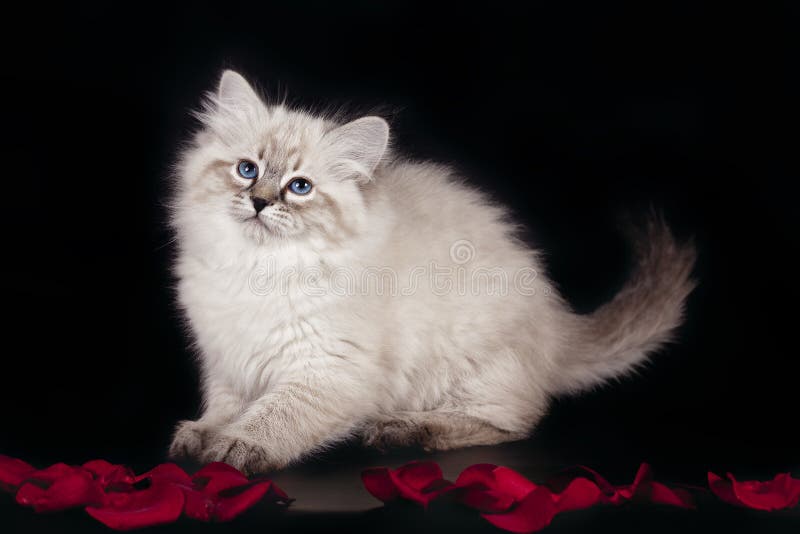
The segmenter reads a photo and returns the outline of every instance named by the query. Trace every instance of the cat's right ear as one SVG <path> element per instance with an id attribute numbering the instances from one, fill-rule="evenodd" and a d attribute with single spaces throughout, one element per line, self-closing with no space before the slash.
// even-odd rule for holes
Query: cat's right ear
<path id="1" fill-rule="evenodd" d="M 376 116 L 367 116 L 353 121 L 337 128 L 326 134 L 324 138 L 326 144 L 328 160 L 328 172 L 333 176 L 342 180 L 354 177 L 360 181 L 368 181 L 372 179 L 372 173 L 386 153 L 389 140 L 389 126 L 385 120 Z"/>
<path id="2" fill-rule="evenodd" d="M 217 92 L 217 97 L 222 104 L 238 108 L 251 108 L 261 106 L 261 100 L 256 92 L 242 75 L 232 70 L 225 70 L 222 75 L 219 84 Z"/>

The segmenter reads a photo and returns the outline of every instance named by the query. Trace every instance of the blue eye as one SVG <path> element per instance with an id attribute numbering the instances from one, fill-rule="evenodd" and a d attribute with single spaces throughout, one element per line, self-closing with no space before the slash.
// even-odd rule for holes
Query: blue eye
<path id="1" fill-rule="evenodd" d="M 247 160 L 243 160 L 239 162 L 237 169 L 238 173 L 241 177 L 247 179 L 255 179 L 258 175 L 258 166 L 251 161 Z"/>
<path id="2" fill-rule="evenodd" d="M 307 180 L 303 178 L 298 178 L 291 181 L 288 186 L 290 190 L 296 194 L 301 195 L 305 195 L 309 193 L 312 188 L 312 184 Z"/>

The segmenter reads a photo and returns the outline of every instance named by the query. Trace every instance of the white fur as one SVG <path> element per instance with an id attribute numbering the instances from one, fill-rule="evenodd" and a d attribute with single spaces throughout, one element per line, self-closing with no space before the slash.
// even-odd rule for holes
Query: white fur
<path id="1" fill-rule="evenodd" d="M 683 300 L 690 289 L 686 268 L 666 281 L 673 288 L 658 298 L 635 293 L 646 310 L 662 304 L 639 337 L 620 335 L 624 320 L 633 335 L 643 327 L 625 312 L 636 307 L 626 301 L 594 316 L 574 316 L 545 277 L 537 254 L 518 240 L 505 212 L 441 165 L 402 161 L 387 153 L 389 130 L 384 120 L 370 116 L 341 126 L 335 121 L 263 103 L 241 76 L 228 70 L 199 116 L 203 126 L 179 163 L 173 218 L 180 248 L 176 267 L 179 299 L 194 336 L 202 369 L 205 409 L 200 420 L 179 425 L 171 451 L 207 461 L 222 460 L 252 472 L 281 467 L 314 450 L 356 433 L 375 446 L 416 443 L 434 449 L 517 439 L 528 435 L 545 411 L 550 394 L 582 388 L 626 371 L 667 338 L 679 321 Z M 505 294 L 469 290 L 444 292 L 419 273 L 434 264 L 473 281 L 486 269 L 505 274 L 509 282 Z M 282 290 L 262 291 L 254 282 L 290 272 L 314 274 L 314 295 L 298 277 L 288 277 Z M 417 287 L 404 293 L 381 291 L 367 273 L 384 272 L 389 268 L 401 285 L 416 279 Z M 285 192 L 286 183 L 298 175 L 310 179 L 315 187 L 305 198 Z M 235 173 L 240 159 L 256 161 L 261 173 L 255 186 Z M 355 283 L 345 295 L 331 290 L 335 272 L 346 272 Z M 275 202 L 256 217 L 249 195 L 268 197 Z M 524 292 L 514 285 L 517 274 L 527 273 Z M 684 251 L 661 234 L 663 245 Z M 454 247 L 465 246 L 467 262 Z"/>

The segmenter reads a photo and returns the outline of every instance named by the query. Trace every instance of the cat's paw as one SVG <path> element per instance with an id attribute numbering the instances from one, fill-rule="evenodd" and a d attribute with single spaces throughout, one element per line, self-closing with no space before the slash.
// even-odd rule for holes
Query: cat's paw
<path id="1" fill-rule="evenodd" d="M 425 426 L 409 420 L 399 419 L 390 419 L 371 422 L 362 431 L 362 440 L 364 445 L 385 451 L 393 447 L 398 447 L 419 445 L 427 448 L 427 444 L 432 440 L 431 431 Z"/>
<path id="2" fill-rule="evenodd" d="M 199 459 L 204 447 L 208 433 L 212 431 L 212 426 L 198 421 L 183 421 L 178 424 L 171 444 L 169 450 L 169 457 L 175 459 Z"/>
<path id="3" fill-rule="evenodd" d="M 267 449 L 245 434 L 231 431 L 214 432 L 205 442 L 205 447 L 199 458 L 205 463 L 216 462 L 223 462 L 236 468 L 248 475 L 271 472 L 282 466 Z"/>

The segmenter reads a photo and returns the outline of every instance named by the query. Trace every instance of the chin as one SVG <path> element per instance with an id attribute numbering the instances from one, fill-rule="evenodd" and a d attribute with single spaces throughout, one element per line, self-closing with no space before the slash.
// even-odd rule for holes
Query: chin
<path id="1" fill-rule="evenodd" d="M 243 228 L 245 236 L 259 244 L 278 236 L 266 226 L 263 222 L 258 219 L 253 218 L 248 220 L 243 223 Z"/>
<path id="2" fill-rule="evenodd" d="M 244 231 L 246 236 L 259 244 L 262 244 L 269 241 L 275 241 L 285 239 L 292 236 L 292 232 L 287 232 L 285 228 L 277 227 L 267 222 L 257 218 L 253 218 L 244 222 Z"/>

